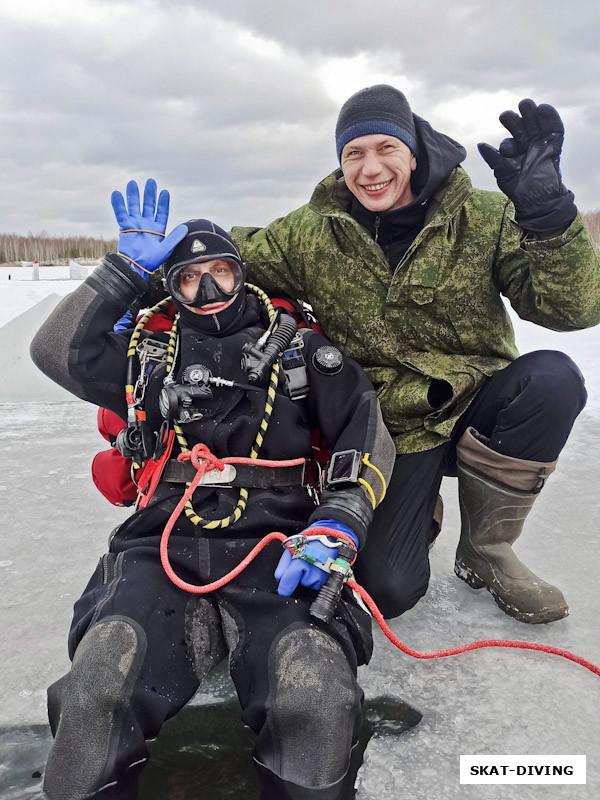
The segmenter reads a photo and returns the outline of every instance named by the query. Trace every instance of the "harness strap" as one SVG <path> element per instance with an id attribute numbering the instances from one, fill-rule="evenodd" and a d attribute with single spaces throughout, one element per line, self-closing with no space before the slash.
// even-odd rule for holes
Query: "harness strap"
<path id="1" fill-rule="evenodd" d="M 288 393 L 291 399 L 295 401 L 307 398 L 310 387 L 308 376 L 308 372 L 302 351 L 304 346 L 304 342 L 302 334 L 298 331 L 292 340 L 287 350 L 285 350 L 281 359 L 281 365 L 283 369 L 287 387 Z"/>
<path id="2" fill-rule="evenodd" d="M 226 464 L 224 470 L 212 469 L 203 474 L 197 486 L 220 486 L 224 488 L 231 487 L 262 488 L 301 486 L 306 486 L 305 464 L 281 467 L 273 467 L 260 465 L 240 464 Z M 171 483 L 190 483 L 196 475 L 197 469 L 189 462 L 184 462 L 176 460 L 169 460 L 162 475 L 162 480 Z"/>

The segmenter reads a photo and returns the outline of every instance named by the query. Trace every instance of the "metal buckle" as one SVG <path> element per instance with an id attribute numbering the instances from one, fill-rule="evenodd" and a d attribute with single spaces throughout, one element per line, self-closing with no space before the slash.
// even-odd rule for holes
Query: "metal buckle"
<path id="1" fill-rule="evenodd" d="M 318 506 L 320 502 L 320 498 L 316 488 L 313 484 L 306 484 L 305 487 L 310 499 L 311 499 L 315 506 Z"/>
<path id="2" fill-rule="evenodd" d="M 148 337 L 146 337 L 139 342 L 136 348 L 136 351 L 141 360 L 144 354 L 146 360 L 157 361 L 162 361 L 166 356 L 168 346 L 166 342 Z"/>
<path id="3" fill-rule="evenodd" d="M 225 464 L 223 470 L 221 471 L 216 468 L 205 472 L 197 486 L 222 486 L 225 484 L 230 484 L 235 478 L 237 473 L 233 464 Z"/>
<path id="4" fill-rule="evenodd" d="M 291 354 L 292 351 L 298 350 L 302 350 L 304 347 L 304 338 L 300 330 L 297 330 L 288 347 L 283 354 L 283 359 L 297 357 Z M 290 353 L 290 355 L 286 354 Z"/>

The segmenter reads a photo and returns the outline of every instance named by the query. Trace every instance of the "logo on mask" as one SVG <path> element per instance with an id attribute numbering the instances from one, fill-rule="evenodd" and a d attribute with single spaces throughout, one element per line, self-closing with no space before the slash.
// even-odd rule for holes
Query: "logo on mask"
<path id="1" fill-rule="evenodd" d="M 206 251 L 206 245 L 196 238 L 191 245 L 191 252 L 195 254 Z"/>

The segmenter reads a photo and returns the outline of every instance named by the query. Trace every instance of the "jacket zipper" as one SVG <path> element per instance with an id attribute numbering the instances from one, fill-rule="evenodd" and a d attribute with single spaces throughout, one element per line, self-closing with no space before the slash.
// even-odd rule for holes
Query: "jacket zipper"
<path id="1" fill-rule="evenodd" d="M 439 227 L 445 222 L 445 217 L 435 222 L 431 221 L 421 230 L 397 266 L 392 276 L 392 280 L 397 270 L 400 266 L 412 253 L 417 245 L 417 240 L 422 241 L 425 236 L 425 232 L 428 233 Z M 373 238 L 348 214 L 344 212 L 339 212 L 328 215 L 332 218 L 337 218 L 344 221 L 349 221 L 355 228 L 358 232 L 369 244 L 373 243 Z M 398 363 L 409 367 L 419 373 L 425 375 L 423 371 L 417 368 L 410 362 L 398 358 Z M 388 263 L 384 256 L 380 246 L 377 246 L 382 259 L 389 269 Z M 387 329 L 387 324 L 384 319 L 384 324 Z M 376 219 L 376 227 L 377 223 L 378 215 Z"/>
<path id="2" fill-rule="evenodd" d="M 434 222 L 430 221 L 427 225 L 422 228 L 415 238 L 397 266 L 396 269 L 410 256 L 418 244 L 422 242 L 425 237 L 425 234 L 441 226 L 446 221 L 445 217 Z M 321 216 L 326 216 L 350 223 L 362 238 L 371 245 L 377 241 L 349 214 L 344 211 Z M 389 271 L 390 267 L 387 261 L 380 246 L 377 247 L 378 255 Z M 377 236 L 379 226 L 378 222 L 379 214 L 375 223 Z"/>
<path id="3" fill-rule="evenodd" d="M 109 555 L 108 553 L 103 555 L 101 560 L 102 570 L 102 585 L 106 585 L 109 581 L 110 573 L 108 561 Z"/>
<path id="4" fill-rule="evenodd" d="M 120 552 L 115 557 L 111 569 L 108 558 L 111 553 L 107 553 L 102 556 L 102 585 L 109 587 L 104 598 L 102 598 L 96 607 L 90 623 L 90 628 L 99 618 L 102 610 L 108 601 L 113 597 L 119 583 L 122 567 L 124 553 Z M 119 580 L 115 580 L 118 575 Z"/>

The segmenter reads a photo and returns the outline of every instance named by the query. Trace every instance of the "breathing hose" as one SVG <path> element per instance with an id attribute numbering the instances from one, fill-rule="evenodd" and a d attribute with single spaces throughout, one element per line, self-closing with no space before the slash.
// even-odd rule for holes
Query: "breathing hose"
<path id="1" fill-rule="evenodd" d="M 247 379 L 250 384 L 257 383 L 261 381 L 268 370 L 279 357 L 289 346 L 297 330 L 297 324 L 293 317 L 284 315 L 278 318 L 278 327 L 268 338 L 263 350 L 259 351 L 253 346 L 247 349 L 249 354 L 258 356 L 256 363 L 248 370 Z"/>

